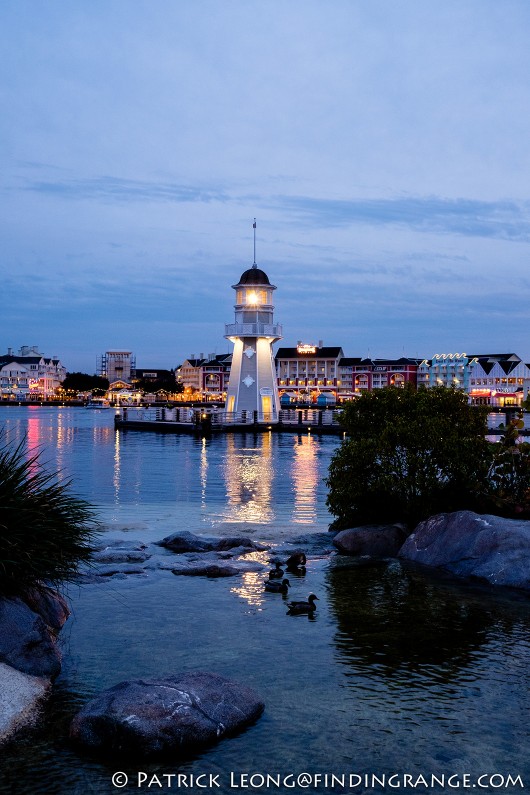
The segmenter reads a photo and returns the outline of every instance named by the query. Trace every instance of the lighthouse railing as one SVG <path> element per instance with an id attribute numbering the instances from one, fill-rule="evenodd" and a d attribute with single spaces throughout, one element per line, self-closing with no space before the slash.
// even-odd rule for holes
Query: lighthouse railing
<path id="1" fill-rule="evenodd" d="M 236 336 L 240 337 L 247 336 L 259 336 L 282 337 L 282 326 L 278 324 L 252 323 L 234 323 L 225 325 L 225 336 Z"/>

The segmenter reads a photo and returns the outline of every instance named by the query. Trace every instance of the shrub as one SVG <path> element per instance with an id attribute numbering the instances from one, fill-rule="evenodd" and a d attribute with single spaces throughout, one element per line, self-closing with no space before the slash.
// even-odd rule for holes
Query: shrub
<path id="1" fill-rule="evenodd" d="M 492 447 L 485 439 L 487 409 L 468 405 L 466 395 L 459 391 L 443 387 L 416 390 L 411 385 L 401 389 L 391 387 L 364 394 L 343 409 L 341 420 L 350 438 L 343 443 L 332 459 L 327 480 L 329 490 L 327 505 L 337 518 L 334 525 L 340 528 L 363 523 L 401 521 L 411 527 L 436 512 L 466 509 L 477 509 L 484 500 Z"/>
<path id="2" fill-rule="evenodd" d="M 38 587 L 44 583 L 55 585 L 74 579 L 78 572 L 79 564 L 89 558 L 96 529 L 93 513 L 88 503 L 69 494 L 70 481 L 59 483 L 56 476 L 45 471 L 40 462 L 40 453 L 28 452 L 25 441 L 12 448 L 3 440 L 0 446 L 0 592 L 4 594 L 23 593 L 28 587 Z"/>

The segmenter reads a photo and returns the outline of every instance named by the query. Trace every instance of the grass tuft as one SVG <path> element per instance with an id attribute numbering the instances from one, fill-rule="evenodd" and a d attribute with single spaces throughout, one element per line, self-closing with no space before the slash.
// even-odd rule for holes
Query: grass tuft
<path id="1" fill-rule="evenodd" d="M 93 508 L 85 501 L 69 494 L 71 480 L 59 484 L 56 474 L 47 472 L 40 461 L 41 453 L 29 451 L 25 440 L 16 446 L 9 445 L 0 431 L 0 593 L 4 595 L 23 594 L 28 588 L 38 587 L 45 583 L 57 587 L 76 578 L 81 563 L 89 559 L 97 530 Z"/>

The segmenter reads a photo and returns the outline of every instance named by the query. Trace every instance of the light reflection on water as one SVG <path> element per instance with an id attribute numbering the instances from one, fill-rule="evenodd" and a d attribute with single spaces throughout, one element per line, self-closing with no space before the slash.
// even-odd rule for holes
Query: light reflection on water
<path id="1" fill-rule="evenodd" d="M 267 702 L 264 716 L 246 732 L 183 763 L 142 764 L 142 769 L 155 772 L 219 773 L 224 783 L 226 771 L 343 772 L 493 773 L 502 770 L 529 777 L 530 610 L 527 598 L 442 578 L 395 562 L 362 566 L 344 558 L 310 558 L 305 577 L 292 577 L 289 598 L 301 599 L 313 590 L 320 597 L 315 618 L 287 616 L 285 596 L 263 592 L 265 573 L 245 573 L 241 578 L 212 580 L 174 576 L 168 571 L 150 571 L 147 575 L 74 588 L 71 592 L 74 614 L 63 632 L 64 664 L 42 729 L 4 752 L 0 767 L 1 795 L 80 795 L 113 792 L 109 777 L 117 767 L 78 753 L 67 741 L 70 717 L 91 695 L 124 679 L 157 676 L 200 668 L 230 676 L 256 688 Z M 328 528 L 323 480 L 336 439 L 255 433 L 211 439 L 113 431 L 112 412 L 12 408 L 1 411 L 0 422 L 16 440 L 28 431 L 32 445 L 41 445 L 52 466 L 61 461 L 65 477 L 73 477 L 76 491 L 92 501 L 114 529 L 128 523 L 130 537 L 157 541 L 165 530 L 239 531 L 276 543 Z M 249 558 L 269 563 L 268 553 L 257 552 Z M 122 767 L 133 776 L 138 764 L 130 763 Z M 225 785 L 219 795 L 234 795 Z"/>
<path id="2" fill-rule="evenodd" d="M 180 526 L 198 532 L 225 533 L 243 528 L 255 534 L 272 528 L 277 541 L 291 536 L 305 526 L 318 525 L 324 530 L 331 518 L 325 506 L 325 489 L 322 479 L 330 457 L 338 443 L 335 437 L 262 433 L 229 434 L 208 439 L 190 436 L 114 431 L 112 412 L 81 409 L 28 408 L 4 408 L 1 421 L 12 440 L 21 440 L 26 432 L 29 448 L 43 450 L 43 459 L 60 472 L 60 479 L 72 478 L 74 491 L 95 505 L 104 521 L 117 526 L 133 522 L 163 522 L 173 530 Z"/>

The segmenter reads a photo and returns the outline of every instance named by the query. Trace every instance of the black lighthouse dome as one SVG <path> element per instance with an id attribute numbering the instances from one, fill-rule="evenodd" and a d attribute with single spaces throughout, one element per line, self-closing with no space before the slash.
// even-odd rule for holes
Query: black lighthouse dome
<path id="1" fill-rule="evenodd" d="M 266 273 L 255 265 L 244 272 L 241 276 L 237 286 L 260 285 L 270 285 L 269 279 Z"/>

